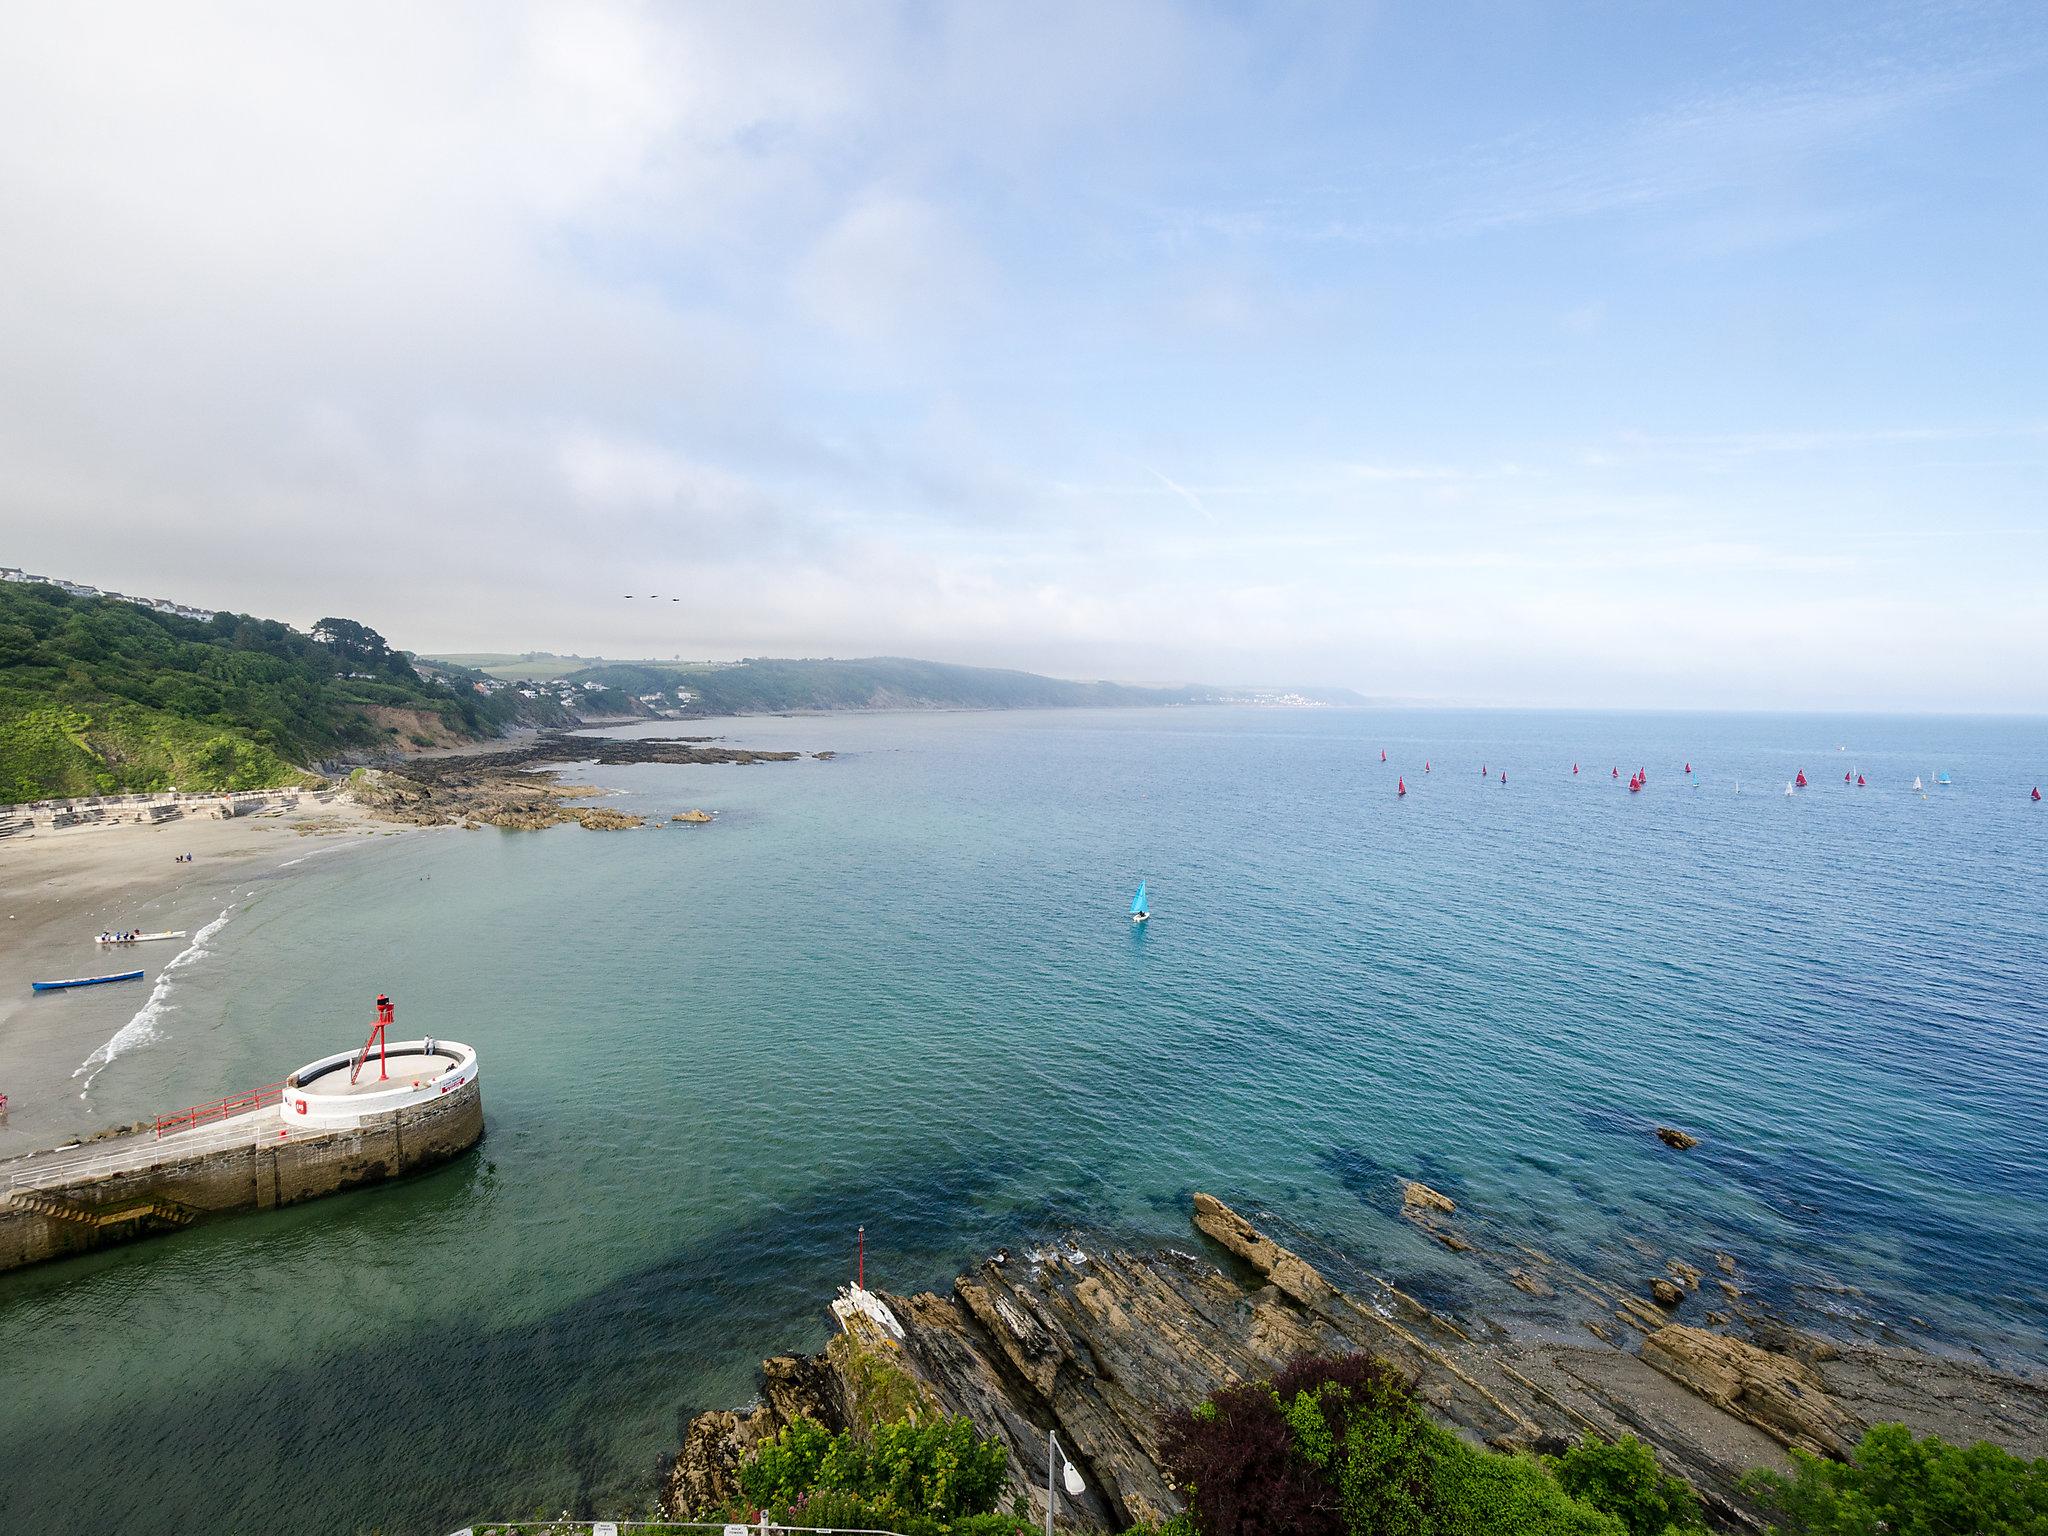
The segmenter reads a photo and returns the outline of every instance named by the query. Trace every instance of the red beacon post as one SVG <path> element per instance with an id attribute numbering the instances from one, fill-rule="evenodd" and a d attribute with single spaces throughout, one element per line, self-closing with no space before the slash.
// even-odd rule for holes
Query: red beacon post
<path id="1" fill-rule="evenodd" d="M 386 1028 L 395 1020 L 395 1006 L 386 995 L 380 994 L 376 1001 L 376 1017 L 368 1037 L 351 1070 L 350 1083 L 355 1083 L 373 1047 L 378 1054 L 380 1067 L 379 1081 L 389 1080 L 386 1065 Z"/>

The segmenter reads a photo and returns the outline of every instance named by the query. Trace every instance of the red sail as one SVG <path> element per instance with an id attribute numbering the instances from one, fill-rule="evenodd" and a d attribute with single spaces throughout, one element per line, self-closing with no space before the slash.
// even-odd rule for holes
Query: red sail
<path id="1" fill-rule="evenodd" d="M 1404 777 L 1397 780 L 1397 796 L 1405 796 L 1406 792 Z"/>

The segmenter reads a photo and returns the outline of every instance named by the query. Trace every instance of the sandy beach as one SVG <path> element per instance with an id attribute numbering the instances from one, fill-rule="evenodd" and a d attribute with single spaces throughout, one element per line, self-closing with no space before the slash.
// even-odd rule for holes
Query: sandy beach
<path id="1" fill-rule="evenodd" d="M 147 1006 L 158 978 L 228 906 L 237 881 L 259 871 L 273 876 L 289 862 L 344 841 L 403 833 L 344 801 L 274 815 L 234 819 L 191 817 L 160 825 L 90 825 L 0 841 L 0 1092 L 7 1096 L 7 1112 L 0 1116 L 0 1158 L 106 1128 L 109 1111 L 81 1097 L 77 1070 Z M 131 970 L 145 971 L 138 981 L 57 994 L 34 994 L 30 982 Z M 100 947 L 95 936 L 109 929 L 185 930 L 186 938 L 124 947 Z"/>

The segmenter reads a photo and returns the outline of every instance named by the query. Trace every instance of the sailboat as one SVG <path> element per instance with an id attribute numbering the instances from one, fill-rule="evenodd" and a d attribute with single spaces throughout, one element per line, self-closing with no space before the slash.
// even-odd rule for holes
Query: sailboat
<path id="1" fill-rule="evenodd" d="M 1795 795 L 1795 788 L 1793 783 L 1788 782 L 1785 788 L 1785 794 L 1789 797 Z"/>
<path id="2" fill-rule="evenodd" d="M 1807 781 L 1802 769 L 1797 773 L 1795 781 L 1796 786 L 1802 788 L 1807 787 Z"/>
<path id="3" fill-rule="evenodd" d="M 1948 773 L 1945 770 L 1937 775 L 1936 782 L 1938 786 L 1949 786 L 1952 782 Z"/>
<path id="4" fill-rule="evenodd" d="M 1405 777 L 1397 777 L 1397 797 L 1404 797 L 1407 792 L 1405 786 Z"/>
<path id="5" fill-rule="evenodd" d="M 1921 777 L 1916 775 L 1912 785 L 1913 791 L 1923 791 L 1924 787 Z"/>
<path id="6" fill-rule="evenodd" d="M 1146 883 L 1142 879 L 1134 895 L 1130 910 L 1132 924 L 1142 924 L 1149 919 L 1148 899 Z"/>

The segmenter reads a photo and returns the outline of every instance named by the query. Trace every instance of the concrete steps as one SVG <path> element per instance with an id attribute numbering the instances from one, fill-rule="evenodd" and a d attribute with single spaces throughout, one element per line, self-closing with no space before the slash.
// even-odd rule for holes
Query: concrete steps
<path id="1" fill-rule="evenodd" d="M 106 1228 L 129 1222 L 152 1220 L 173 1228 L 190 1225 L 199 1213 L 178 1201 L 160 1197 L 116 1208 L 94 1207 L 39 1192 L 16 1193 L 12 1202 L 16 1207 L 31 1210 L 51 1218 L 74 1222 L 96 1228 Z"/>

